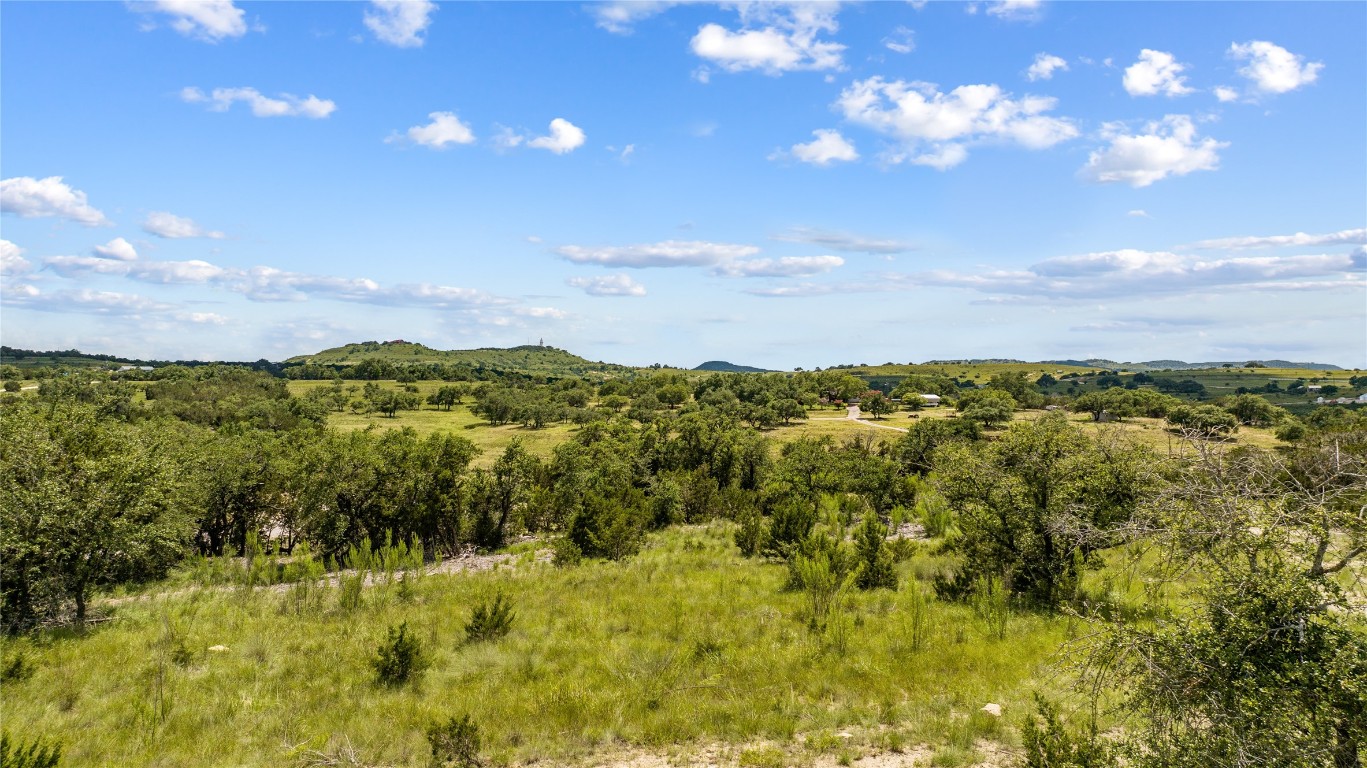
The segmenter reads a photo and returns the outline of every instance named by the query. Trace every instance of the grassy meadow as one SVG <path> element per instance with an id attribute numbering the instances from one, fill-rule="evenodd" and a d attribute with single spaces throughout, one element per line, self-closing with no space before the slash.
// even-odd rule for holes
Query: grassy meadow
<path id="1" fill-rule="evenodd" d="M 784 591 L 784 565 L 739 557 L 729 522 L 655 533 L 644 552 L 627 561 L 559 569 L 535 556 L 536 542 L 514 546 L 515 557 L 493 570 L 426 575 L 406 586 L 377 584 L 365 590 L 360 607 L 343 610 L 336 588 L 317 588 L 305 602 L 290 587 L 181 589 L 100 607 L 110 618 L 83 633 L 61 630 L 3 642 L 6 661 L 22 654 L 33 673 L 4 687 L 7 729 L 61 740 L 70 765 L 425 765 L 429 755 L 424 730 L 436 720 L 469 714 L 480 729 L 486 756 L 496 764 L 570 764 L 606 751 L 683 752 L 720 748 L 731 764 L 810 764 L 822 755 L 846 762 L 862 755 L 924 748 L 937 765 L 964 765 L 1017 744 L 1016 730 L 1036 690 L 1058 696 L 1067 682 L 1053 664 L 1058 648 L 1080 627 L 1068 618 L 1027 614 L 1012 617 L 1001 637 L 964 605 L 937 602 L 926 583 L 941 565 L 922 549 L 900 565 L 902 588 L 849 595 L 846 613 L 821 632 L 810 629 L 804 594 Z M 378 684 L 369 663 L 388 628 L 401 622 L 416 630 L 433 663 L 421 681 L 395 688 Z M 463 627 L 474 604 L 499 591 L 510 597 L 517 613 L 511 633 L 499 641 L 467 644 Z M 989 701 L 1003 706 L 1002 720 L 978 711 Z"/>

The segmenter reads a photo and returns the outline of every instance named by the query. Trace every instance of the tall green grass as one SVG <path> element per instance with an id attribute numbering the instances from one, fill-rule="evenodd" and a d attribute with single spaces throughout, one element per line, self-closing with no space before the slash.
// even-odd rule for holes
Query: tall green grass
<path id="1" fill-rule="evenodd" d="M 495 763 L 540 759 L 564 763 L 604 749 L 635 747 L 653 750 L 708 743 L 773 744 L 799 752 L 807 734 L 850 730 L 855 752 L 891 742 L 971 750 L 973 738 L 1016 739 L 1009 729 L 988 729 L 972 716 L 987 701 L 1001 703 L 1011 716 L 1028 712 L 1032 693 L 1052 679 L 1048 661 L 1068 633 L 1066 620 L 1024 614 L 1014 617 L 1004 639 L 993 637 L 968 607 L 935 601 L 915 578 L 936 568 L 913 558 L 899 565 L 903 589 L 852 593 L 846 598 L 847 634 L 839 645 L 808 627 L 801 593 L 783 591 L 784 565 L 740 558 L 732 542 L 734 525 L 718 524 L 658 533 L 640 554 L 622 563 L 593 562 L 562 570 L 524 555 L 512 568 L 373 583 L 357 606 L 344 610 L 337 586 L 302 605 L 280 589 L 202 588 L 114 606 L 112 619 L 85 632 L 59 631 L 4 641 L 5 659 L 22 652 L 33 673 L 4 684 L 5 729 L 61 742 L 69 765 L 235 766 L 301 764 L 320 755 L 355 754 L 364 764 L 425 765 L 430 757 L 427 729 L 468 713 L 478 727 L 484 754 Z M 378 685 L 371 662 L 388 629 L 405 622 L 432 662 L 425 675 L 405 686 Z M 518 616 L 507 636 L 481 644 L 464 642 L 474 607 L 503 594 Z"/>

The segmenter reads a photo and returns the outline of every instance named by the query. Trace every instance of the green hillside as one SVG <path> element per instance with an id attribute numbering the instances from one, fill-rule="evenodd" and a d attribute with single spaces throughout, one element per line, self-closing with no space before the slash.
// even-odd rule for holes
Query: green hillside
<path id="1" fill-rule="evenodd" d="M 468 350 L 437 350 L 418 343 L 396 340 L 383 342 L 367 341 L 324 350 L 312 355 L 296 356 L 285 361 L 286 365 L 356 365 L 369 360 L 397 365 L 420 364 L 466 365 L 470 367 L 546 375 L 575 375 L 592 372 L 621 372 L 630 370 L 624 366 L 598 361 L 591 361 L 558 348 L 541 345 L 526 345 L 509 348 L 483 348 Z"/>

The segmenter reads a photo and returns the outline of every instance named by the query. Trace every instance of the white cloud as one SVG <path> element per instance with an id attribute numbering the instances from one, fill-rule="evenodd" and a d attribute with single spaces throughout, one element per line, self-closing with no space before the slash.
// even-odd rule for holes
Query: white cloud
<path id="1" fill-rule="evenodd" d="M 556 118 L 551 121 L 549 135 L 536 138 L 527 141 L 527 146 L 548 150 L 557 154 L 565 154 L 583 145 L 586 139 L 584 131 L 567 120 L 560 118 Z"/>
<path id="2" fill-rule="evenodd" d="M 525 307 L 521 308 L 514 308 L 512 311 L 515 315 L 537 319 L 552 319 L 557 320 L 564 319 L 570 316 L 570 313 L 564 311 L 553 307 Z"/>
<path id="3" fill-rule="evenodd" d="M 1182 115 L 1167 115 L 1161 121 L 1149 123 L 1144 134 L 1130 135 L 1122 132 L 1122 127 L 1108 125 L 1102 134 L 1110 143 L 1103 149 L 1091 152 L 1087 164 L 1079 171 L 1083 177 L 1101 183 L 1123 182 L 1135 187 L 1145 187 L 1170 176 L 1181 176 L 1196 171 L 1217 169 L 1219 162 L 1218 151 L 1230 145 L 1211 138 L 1198 139 L 1195 126 L 1189 116 Z"/>
<path id="4" fill-rule="evenodd" d="M 126 239 L 119 237 L 102 246 L 95 246 L 92 253 L 101 258 L 123 261 L 132 261 L 138 258 L 136 250 Z"/>
<path id="5" fill-rule="evenodd" d="M 1148 212 L 1142 209 L 1135 209 L 1127 212 L 1126 216 L 1137 218 L 1152 218 Z"/>
<path id="6" fill-rule="evenodd" d="M 719 264 L 714 270 L 716 274 L 728 277 L 805 277 L 827 272 L 843 265 L 846 261 L 839 256 L 825 255 L 821 256 L 768 258 L 729 261 Z"/>
<path id="7" fill-rule="evenodd" d="M 506 306 L 514 301 L 473 289 L 422 283 L 384 286 L 369 278 L 349 278 L 287 271 L 267 266 L 257 266 L 246 269 L 221 267 L 204 261 L 129 261 L 83 256 L 54 256 L 44 260 L 45 266 L 61 276 L 74 278 L 89 274 L 118 276 L 145 283 L 207 285 L 242 295 L 255 302 L 302 301 L 314 298 L 389 306 L 422 306 L 432 308 L 461 310 L 484 306 Z"/>
<path id="8" fill-rule="evenodd" d="M 573 277 L 566 281 L 568 285 L 583 289 L 587 294 L 595 296 L 646 296 L 646 288 L 626 274 L 619 274 L 596 277 Z"/>
<path id="9" fill-rule="evenodd" d="M 1367 269 L 1367 259 L 1351 254 L 1289 256 L 1285 257 L 1246 257 L 1206 260 L 1172 253 L 1125 249 L 1049 259 L 1022 270 L 988 270 L 975 274 L 940 271 L 913 274 L 883 275 L 884 280 L 905 287 L 940 286 L 965 288 L 996 295 L 1061 299 L 1130 298 L 1171 294 L 1194 294 L 1232 291 L 1330 290 L 1363 287 L 1362 272 Z"/>
<path id="10" fill-rule="evenodd" d="M 177 310 L 174 305 L 156 301 L 141 295 L 84 289 L 49 292 L 43 292 L 31 286 L 23 286 L 26 290 L 14 293 L 8 292 L 6 298 L 12 304 L 39 311 L 91 314 L 103 316 L 138 317 L 145 315 L 166 315 Z"/>
<path id="11" fill-rule="evenodd" d="M 1057 56 L 1046 53 L 1038 53 L 1027 71 L 1027 77 L 1030 81 L 1047 80 L 1051 79 L 1056 71 L 1068 71 L 1069 67 L 1065 60 Z"/>
<path id="12" fill-rule="evenodd" d="M 703 24 L 691 41 L 692 52 L 731 73 L 757 69 L 769 75 L 778 75 L 786 71 L 839 69 L 843 66 L 842 55 L 845 45 L 817 39 L 821 33 L 833 33 L 838 30 L 836 3 L 811 2 L 788 4 L 752 3 L 739 6 L 742 28 L 733 32 L 716 23 Z"/>
<path id="13" fill-rule="evenodd" d="M 282 93 L 276 98 L 266 97 L 253 87 L 217 88 L 207 95 L 197 87 L 185 87 L 180 94 L 181 99 L 188 103 L 208 103 L 211 111 L 225 112 L 236 102 L 247 102 L 254 116 L 262 117 L 300 116 L 315 119 L 326 118 L 337 109 L 335 102 L 310 95 L 302 99 L 292 94 Z"/>
<path id="14" fill-rule="evenodd" d="M 170 17 L 170 26 L 182 35 L 208 42 L 215 43 L 225 38 L 242 37 L 247 31 L 247 25 L 244 20 L 244 11 L 235 7 L 231 0 L 154 0 L 154 2 L 132 4 L 132 9 L 139 12 L 161 13 Z"/>
<path id="15" fill-rule="evenodd" d="M 621 246 L 588 247 L 573 245 L 562 246 L 555 249 L 556 253 L 574 263 L 633 268 L 711 266 L 730 260 L 752 256 L 760 252 L 756 246 L 698 241 L 680 241 L 670 240 L 657 243 Z"/>
<path id="16" fill-rule="evenodd" d="M 371 0 L 371 8 L 364 14 L 364 25 L 382 42 L 401 48 L 420 47 L 426 42 L 422 35 L 431 22 L 431 14 L 437 10 L 436 4 L 427 0 Z"/>
<path id="17" fill-rule="evenodd" d="M 429 112 L 430 123 L 424 125 L 412 126 L 405 133 L 406 140 L 415 144 L 440 149 L 452 144 L 469 144 L 475 142 L 475 137 L 469 125 L 463 122 L 452 112 Z M 402 141 L 404 137 L 396 135 L 386 138 L 387 143 Z"/>
<path id="18" fill-rule="evenodd" d="M 31 263 L 22 257 L 24 249 L 7 240 L 0 239 L 0 275 L 17 275 L 31 271 Z"/>
<path id="19" fill-rule="evenodd" d="M 804 227 L 797 227 L 770 238 L 776 241 L 809 243 L 844 252 L 879 254 L 896 254 L 914 250 L 915 246 L 905 242 L 888 239 L 876 239 L 838 232 L 831 232 Z"/>
<path id="20" fill-rule="evenodd" d="M 901 149 L 886 154 L 885 159 L 891 163 L 910 162 L 945 169 L 961 163 L 967 156 L 967 143 L 993 140 L 1014 143 L 1033 149 L 1046 148 L 1077 136 L 1078 130 L 1069 119 L 1044 115 L 1056 105 L 1056 99 L 1028 95 L 1016 100 L 996 85 L 965 85 L 943 94 L 933 84 L 922 82 L 886 81 L 879 76 L 852 83 L 843 92 L 835 104 L 847 120 L 902 140 Z"/>
<path id="21" fill-rule="evenodd" d="M 636 23 L 659 14 L 679 3 L 656 0 L 618 0 L 611 2 L 597 2 L 586 8 L 595 17 L 597 26 L 612 33 L 625 35 L 633 32 Z"/>
<path id="22" fill-rule="evenodd" d="M 915 48 L 914 35 L 914 31 L 904 26 L 900 26 L 895 29 L 893 34 L 887 37 L 883 38 L 882 42 L 886 48 L 900 54 L 906 54 L 912 52 Z"/>
<path id="23" fill-rule="evenodd" d="M 1186 78 L 1181 75 L 1186 66 L 1177 62 L 1171 53 L 1149 49 L 1142 49 L 1138 62 L 1126 68 L 1123 80 L 1124 89 L 1132 96 L 1149 96 L 1162 94 L 1170 97 L 1184 95 L 1193 90 L 1185 85 Z"/>
<path id="24" fill-rule="evenodd" d="M 0 211 L 13 213 L 23 218 L 60 217 L 88 226 L 98 226 L 111 224 L 102 212 L 90 206 L 85 192 L 73 189 L 62 181 L 62 176 L 52 176 L 41 179 L 30 177 L 14 177 L 0 181 Z"/>
<path id="25" fill-rule="evenodd" d="M 1199 241 L 1190 247 L 1205 249 L 1241 249 L 1290 246 L 1316 246 L 1350 244 L 1367 244 L 1367 229 L 1359 228 L 1324 234 L 1308 234 L 1299 232 L 1291 235 L 1232 237 Z"/>
<path id="26" fill-rule="evenodd" d="M 1318 62 L 1305 63 L 1302 57 L 1270 42 L 1253 40 L 1246 43 L 1231 44 L 1229 51 L 1230 57 L 1248 62 L 1238 73 L 1251 80 L 1257 90 L 1267 93 L 1285 93 L 1315 81 L 1324 65 Z"/>
<path id="27" fill-rule="evenodd" d="M 1231 102 L 1238 99 L 1239 94 L 1236 89 L 1224 86 L 1219 86 L 1214 89 L 1214 93 L 1218 100 L 1223 103 Z"/>
<path id="28" fill-rule="evenodd" d="M 161 238 L 172 239 L 195 238 L 225 239 L 226 235 L 220 231 L 206 230 L 189 218 L 181 217 L 168 212 L 160 211 L 150 212 L 142 225 L 143 231 Z"/>
<path id="29" fill-rule="evenodd" d="M 1042 0 L 1001 0 L 988 4 L 986 13 L 1004 20 L 1021 21 L 1030 21 L 1039 18 L 1042 8 Z"/>
<path id="30" fill-rule="evenodd" d="M 850 162 L 858 159 L 859 155 L 854 146 L 836 130 L 822 129 L 813 132 L 815 139 L 809 143 L 792 145 L 791 153 L 797 160 L 814 165 L 827 166 L 836 161 Z"/>

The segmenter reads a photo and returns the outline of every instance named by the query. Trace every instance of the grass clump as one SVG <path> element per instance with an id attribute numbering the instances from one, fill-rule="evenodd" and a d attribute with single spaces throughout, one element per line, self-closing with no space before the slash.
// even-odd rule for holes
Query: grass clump
<path id="1" fill-rule="evenodd" d="M 786 764 L 786 755 L 781 749 L 771 746 L 747 748 L 741 752 L 738 761 L 739 768 L 783 768 Z"/>
<path id="2" fill-rule="evenodd" d="M 516 615 L 510 602 L 500 589 L 492 600 L 483 601 L 476 605 L 469 621 L 465 626 L 467 642 L 482 642 L 496 640 L 507 635 L 511 629 Z"/>
<path id="3" fill-rule="evenodd" d="M 1115 757 L 1105 745 L 1099 742 L 1094 728 L 1085 733 L 1075 733 L 1066 728 L 1060 719 L 1057 707 L 1036 693 L 1035 700 L 1037 713 L 1027 717 L 1023 724 L 1021 734 L 1025 755 L 1024 768 L 1103 768 L 1116 765 Z"/>
<path id="4" fill-rule="evenodd" d="M 483 764 L 480 754 L 481 740 L 477 726 L 466 713 L 459 718 L 453 716 L 445 722 L 434 723 L 427 730 L 427 737 L 431 750 L 433 768 L 480 768 Z"/>
<path id="5" fill-rule="evenodd" d="M 389 627 L 387 638 L 378 648 L 376 656 L 372 660 L 372 665 L 381 684 L 397 687 L 417 678 L 429 667 L 430 662 L 419 638 L 409 631 L 407 622 L 403 622 L 397 627 Z"/>

